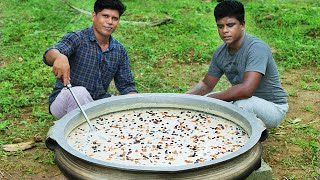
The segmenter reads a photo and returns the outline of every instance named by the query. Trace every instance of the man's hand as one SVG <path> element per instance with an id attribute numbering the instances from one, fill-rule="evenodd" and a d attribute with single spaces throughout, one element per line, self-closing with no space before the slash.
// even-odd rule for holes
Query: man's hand
<path id="1" fill-rule="evenodd" d="M 212 90 L 215 86 L 219 80 L 220 79 L 213 76 L 207 74 L 202 81 L 201 81 L 194 86 L 189 90 L 185 93 L 187 94 L 204 95 L 212 91 Z"/>
<path id="2" fill-rule="evenodd" d="M 56 77 L 56 78 L 61 80 L 63 82 L 64 86 L 68 85 L 70 82 L 70 67 L 68 59 L 65 55 L 61 54 L 57 56 L 53 64 L 53 73 Z"/>
<path id="3" fill-rule="evenodd" d="M 51 49 L 46 53 L 45 57 L 48 64 L 53 66 L 53 73 L 56 77 L 56 78 L 61 80 L 63 82 L 64 86 L 68 85 L 70 82 L 70 67 L 68 57 L 63 54 L 62 54 L 56 49 Z"/>

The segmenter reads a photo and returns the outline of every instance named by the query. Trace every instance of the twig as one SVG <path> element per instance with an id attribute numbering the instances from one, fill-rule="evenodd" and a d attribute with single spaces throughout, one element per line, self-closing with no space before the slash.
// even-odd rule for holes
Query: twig
<path id="1" fill-rule="evenodd" d="M 137 25 L 141 25 L 152 26 L 150 27 L 154 26 L 158 26 L 164 24 L 169 21 L 173 19 L 170 17 L 166 17 L 161 20 L 150 22 L 131 21 L 127 21 L 121 20 L 121 23 L 125 23 Z M 68 5 L 70 7 L 75 10 L 80 11 L 78 12 L 88 15 L 89 15 L 93 14 L 87 11 L 74 6 L 65 0 L 60 0 L 62 1 Z"/>
<path id="2" fill-rule="evenodd" d="M 4 178 L 4 174 L 0 169 L 0 176 L 1 174 L 0 179 Z"/>
<path id="3" fill-rule="evenodd" d="M 5 178 L 5 174 L 7 174 L 10 178 L 9 179 L 13 178 L 12 177 L 9 173 L 3 172 L 0 170 L 0 179 Z"/>
<path id="4" fill-rule="evenodd" d="M 91 13 L 87 11 L 83 10 L 72 5 L 68 2 L 65 0 L 61 0 L 68 5 L 70 7 L 82 13 L 89 15 L 91 15 Z"/>
<path id="5" fill-rule="evenodd" d="M 142 87 L 148 90 L 151 90 L 140 83 L 139 82 L 135 82 L 135 83 L 140 85 Z"/>

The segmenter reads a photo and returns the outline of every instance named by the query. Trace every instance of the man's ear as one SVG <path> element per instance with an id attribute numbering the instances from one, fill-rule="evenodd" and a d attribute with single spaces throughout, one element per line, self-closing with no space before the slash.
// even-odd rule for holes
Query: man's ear
<path id="1" fill-rule="evenodd" d="M 96 18 L 96 13 L 94 12 L 92 12 L 92 21 L 94 21 L 95 16 Z"/>
<path id="2" fill-rule="evenodd" d="M 242 26 L 242 30 L 246 29 L 245 28 L 245 22 L 244 20 L 241 24 Z"/>

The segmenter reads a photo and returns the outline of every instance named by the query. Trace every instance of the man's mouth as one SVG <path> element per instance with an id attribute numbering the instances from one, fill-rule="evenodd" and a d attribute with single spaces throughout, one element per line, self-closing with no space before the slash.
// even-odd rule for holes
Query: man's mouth
<path id="1" fill-rule="evenodd" d="M 106 30 L 112 30 L 114 28 L 110 27 L 105 27 Z"/>

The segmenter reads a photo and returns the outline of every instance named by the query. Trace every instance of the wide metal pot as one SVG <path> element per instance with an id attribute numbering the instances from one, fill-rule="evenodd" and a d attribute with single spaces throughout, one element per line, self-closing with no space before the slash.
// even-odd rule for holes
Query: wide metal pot
<path id="1" fill-rule="evenodd" d="M 223 117 L 230 121 L 235 123 L 244 129 L 250 137 L 248 142 L 242 147 L 236 151 L 228 155 L 206 162 L 194 164 L 178 166 L 157 167 L 153 166 L 134 166 L 112 163 L 95 159 L 79 152 L 68 144 L 66 139 L 70 132 L 80 125 L 86 123 L 84 118 L 79 109 L 72 111 L 56 122 L 50 129 L 47 136 L 46 143 L 47 147 L 55 152 L 55 162 L 67 178 L 74 179 L 171 179 L 222 179 L 246 178 L 252 171 L 260 167 L 262 151 L 260 141 L 265 140 L 266 128 L 262 121 L 257 119 L 253 114 L 246 112 L 230 103 L 206 97 L 186 94 L 164 93 L 148 93 L 142 94 L 116 96 L 100 100 L 87 104 L 83 108 L 91 120 L 107 114 L 130 110 L 148 108 L 175 108 L 198 111 Z"/>

